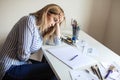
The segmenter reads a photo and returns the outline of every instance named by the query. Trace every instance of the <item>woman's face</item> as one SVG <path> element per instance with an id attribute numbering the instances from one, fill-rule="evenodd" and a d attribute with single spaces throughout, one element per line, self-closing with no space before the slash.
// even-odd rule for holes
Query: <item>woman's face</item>
<path id="1" fill-rule="evenodd" d="M 63 21 L 63 16 L 59 15 L 51 14 L 47 16 L 47 23 L 48 21 L 47 26 L 49 27 L 54 26 L 54 25 Z"/>
<path id="2" fill-rule="evenodd" d="M 59 20 L 59 19 L 58 15 L 51 14 L 47 16 L 47 26 L 50 27 L 55 25 Z"/>

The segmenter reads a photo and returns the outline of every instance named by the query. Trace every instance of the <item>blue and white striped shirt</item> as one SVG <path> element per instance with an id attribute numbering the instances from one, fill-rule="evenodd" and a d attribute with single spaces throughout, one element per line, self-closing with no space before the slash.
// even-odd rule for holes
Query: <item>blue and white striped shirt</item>
<path id="1" fill-rule="evenodd" d="M 35 17 L 32 15 L 27 15 L 29 16 L 25 16 L 20 19 L 15 25 L 12 29 L 7 37 L 7 38 L 0 52 L 0 80 L 2 80 L 2 78 L 5 74 L 5 73 L 11 66 L 12 65 L 16 65 L 29 64 L 26 61 L 28 60 L 31 54 L 32 53 L 37 51 L 41 48 L 42 44 L 43 40 L 42 42 L 42 37 L 39 30 L 38 29 L 36 25 Z M 55 37 L 55 44 L 56 44 L 60 43 L 60 39 L 59 41 L 58 37 Z"/>

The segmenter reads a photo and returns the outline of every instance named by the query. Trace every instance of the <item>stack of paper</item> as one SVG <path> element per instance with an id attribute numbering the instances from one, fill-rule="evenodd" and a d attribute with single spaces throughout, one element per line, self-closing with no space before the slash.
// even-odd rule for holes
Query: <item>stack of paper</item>
<path id="1" fill-rule="evenodd" d="M 67 65 L 71 68 L 73 69 L 80 68 L 80 67 L 83 68 L 83 67 L 92 65 L 96 63 L 97 63 L 97 61 L 90 57 L 83 54 L 82 55 L 82 51 L 81 53 L 77 48 L 70 46 L 64 46 L 64 47 L 50 48 L 46 50 L 53 55 Z"/>

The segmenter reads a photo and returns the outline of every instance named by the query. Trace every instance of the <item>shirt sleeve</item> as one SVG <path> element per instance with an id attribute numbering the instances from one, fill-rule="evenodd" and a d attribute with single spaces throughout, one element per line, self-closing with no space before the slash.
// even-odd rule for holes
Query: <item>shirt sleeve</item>
<path id="1" fill-rule="evenodd" d="M 61 40 L 58 36 L 54 36 L 53 41 L 53 42 L 48 39 L 49 40 L 46 40 L 45 44 L 48 45 L 52 45 L 56 46 L 61 44 Z"/>
<path id="2" fill-rule="evenodd" d="M 61 39 L 57 36 L 55 36 L 54 39 L 54 44 L 56 45 L 60 45 L 61 43 Z"/>
<path id="3" fill-rule="evenodd" d="M 27 15 L 27 17 L 23 17 L 18 23 L 20 23 L 16 26 L 19 26 L 19 33 L 18 31 L 19 35 L 18 44 L 17 56 L 19 60 L 23 61 L 27 61 L 29 58 L 31 53 L 30 49 L 32 42 L 32 29 L 34 25 L 32 22 L 32 18 L 31 20 Z"/>

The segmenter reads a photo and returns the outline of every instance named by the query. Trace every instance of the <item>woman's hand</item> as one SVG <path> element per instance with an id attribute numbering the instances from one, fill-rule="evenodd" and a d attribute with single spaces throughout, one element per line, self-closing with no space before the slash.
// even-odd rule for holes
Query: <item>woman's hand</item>
<path id="1" fill-rule="evenodd" d="M 57 35 L 60 39 L 61 34 L 60 29 L 60 24 L 63 22 L 64 18 L 64 17 L 61 13 L 59 16 L 59 19 L 57 23 L 56 24 L 56 37 Z"/>

